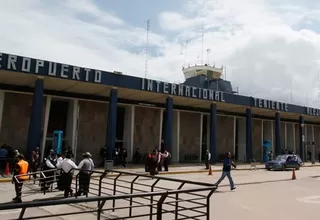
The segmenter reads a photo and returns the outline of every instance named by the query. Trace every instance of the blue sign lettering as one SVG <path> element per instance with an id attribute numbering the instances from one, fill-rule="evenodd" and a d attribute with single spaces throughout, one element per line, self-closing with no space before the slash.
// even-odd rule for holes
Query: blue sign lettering
<path id="1" fill-rule="evenodd" d="M 224 93 L 220 91 L 215 91 L 210 89 L 206 89 L 180 84 L 176 84 L 172 83 L 164 82 L 148 79 L 142 79 L 141 88 L 143 90 L 154 92 L 180 96 L 194 98 L 208 100 L 212 101 L 225 102 L 224 95 Z"/>
<path id="2" fill-rule="evenodd" d="M 44 76 L 48 76 L 57 77 L 64 79 L 68 79 L 87 82 L 101 83 L 102 79 L 102 71 L 85 68 L 63 64 L 52 62 L 36 59 L 27 58 L 14 55 L 10 55 L 0 53 L 0 69 L 19 72 L 29 73 L 36 74 Z"/>

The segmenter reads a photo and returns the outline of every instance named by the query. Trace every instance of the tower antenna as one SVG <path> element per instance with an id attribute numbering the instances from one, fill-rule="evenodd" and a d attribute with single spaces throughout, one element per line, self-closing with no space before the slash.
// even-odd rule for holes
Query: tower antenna
<path id="1" fill-rule="evenodd" d="M 147 25 L 146 30 L 147 28 L 146 41 L 145 56 L 145 78 L 147 78 L 148 70 L 148 55 L 149 39 L 150 23 L 150 19 L 147 20 Z"/>
<path id="2" fill-rule="evenodd" d="M 290 85 L 290 91 L 291 89 L 290 94 L 290 101 L 292 105 L 293 102 L 293 90 L 292 92 L 293 88 L 293 78 L 291 74 Z"/>
<path id="3" fill-rule="evenodd" d="M 204 24 L 202 24 L 202 42 L 201 57 L 201 64 L 203 64 L 203 57 L 204 55 L 203 56 L 204 50 L 203 52 L 204 48 L 203 50 L 204 46 Z"/>

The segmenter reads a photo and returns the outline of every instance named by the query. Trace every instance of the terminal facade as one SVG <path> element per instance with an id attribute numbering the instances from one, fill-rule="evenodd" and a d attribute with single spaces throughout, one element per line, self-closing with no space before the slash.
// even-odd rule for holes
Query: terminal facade
<path id="1" fill-rule="evenodd" d="M 109 72 L 8 54 L 0 52 L 0 143 L 9 145 L 29 156 L 35 147 L 39 146 L 44 155 L 52 146 L 53 131 L 62 130 L 64 134 L 63 145 L 72 147 L 77 161 L 81 159 L 80 155 L 89 150 L 95 160 L 99 160 L 100 149 L 107 145 L 109 158 L 115 147 L 123 147 L 127 149 L 129 162 L 138 147 L 143 154 L 156 148 L 165 149 L 172 153 L 172 163 L 198 163 L 204 160 L 206 150 L 211 151 L 213 163 L 222 159 L 225 152 L 231 151 L 236 161 L 247 162 L 251 159 L 262 162 L 263 154 L 263 140 L 270 140 L 274 154 L 279 154 L 285 149 L 296 152 L 304 159 L 310 151 L 313 141 L 317 156 L 320 152 L 320 124 L 319 109 L 312 108 L 239 95 L 233 90 L 230 82 L 221 79 L 221 69 L 208 65 L 186 67 L 183 71 L 187 80 L 182 84 L 177 84 L 130 76 L 117 72 Z"/>

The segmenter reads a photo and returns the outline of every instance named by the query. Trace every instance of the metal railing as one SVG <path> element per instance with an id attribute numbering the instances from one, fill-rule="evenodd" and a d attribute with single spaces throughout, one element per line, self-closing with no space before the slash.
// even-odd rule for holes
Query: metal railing
<path id="1" fill-rule="evenodd" d="M 52 201 L 30 202 L 26 202 L 19 204 L 0 205 L 0 210 L 21 208 L 20 219 L 36 219 L 41 218 L 36 216 L 24 217 L 24 214 L 27 208 L 31 208 L 45 206 L 50 206 L 74 204 L 81 204 L 86 206 L 86 210 L 80 210 L 76 213 L 67 213 L 52 215 L 49 217 L 54 217 L 62 215 L 70 215 L 90 213 L 95 213 L 98 220 L 104 215 L 116 215 L 116 219 L 130 219 L 146 217 L 151 220 L 156 216 L 156 219 L 168 218 L 169 219 L 210 219 L 210 197 L 218 187 L 211 184 L 179 179 L 175 179 L 161 176 L 151 176 L 144 174 L 111 170 L 105 171 L 93 171 L 91 177 L 89 191 L 86 198 L 81 198 L 76 194 L 75 198 L 61 199 Z M 75 192 L 79 189 L 79 173 L 76 169 L 75 180 L 72 187 Z M 43 171 L 40 172 L 40 176 L 43 172 L 44 180 L 39 177 L 38 181 L 44 181 L 47 177 Z M 20 182 L 16 176 L 15 181 Z M 34 174 L 30 173 L 29 178 Z M 29 182 L 35 181 L 31 179 Z"/>

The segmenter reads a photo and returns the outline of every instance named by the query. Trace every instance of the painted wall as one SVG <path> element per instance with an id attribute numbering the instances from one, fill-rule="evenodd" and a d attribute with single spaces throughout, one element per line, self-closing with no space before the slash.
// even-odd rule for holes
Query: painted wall
<path id="1" fill-rule="evenodd" d="M 295 136 L 294 131 L 294 123 L 286 123 L 286 147 L 288 150 L 289 151 L 293 151 L 295 148 L 295 139 L 294 134 Z"/>
<path id="2" fill-rule="evenodd" d="M 149 151 L 159 147 L 160 137 L 160 124 L 161 114 L 160 116 L 161 110 L 159 109 L 150 108 L 142 107 L 135 107 L 134 128 L 134 142 L 133 149 L 140 148 L 140 152 L 144 155 L 145 154 Z"/>
<path id="3" fill-rule="evenodd" d="M 306 134 L 306 142 L 312 142 L 314 139 L 312 125 L 307 125 L 305 126 L 306 132 L 305 130 Z M 309 153 L 310 152 L 312 152 L 312 145 L 310 143 L 306 143 L 306 155 L 308 159 L 309 160 L 310 160 Z"/>
<path id="4" fill-rule="evenodd" d="M 179 162 L 179 143 L 180 133 L 179 135 L 180 127 L 180 112 L 178 111 L 174 111 L 173 120 L 173 129 L 172 142 L 173 140 L 172 146 L 172 150 L 171 154 L 172 154 L 171 160 L 174 164 L 175 163 Z"/>
<path id="5" fill-rule="evenodd" d="M 285 122 L 281 121 L 281 150 L 284 150 L 286 147 L 286 143 L 285 138 L 286 140 L 285 135 L 286 131 L 285 126 Z"/>
<path id="6" fill-rule="evenodd" d="M 100 149 L 105 146 L 106 140 L 107 127 L 108 105 L 107 103 L 103 103 L 86 101 L 79 101 L 79 126 L 78 135 L 77 148 L 78 156 L 85 152 L 89 151 L 91 153 L 96 164 L 100 163 Z M 80 155 L 77 159 L 78 161 L 82 159 Z"/>
<path id="7" fill-rule="evenodd" d="M 72 146 L 72 138 L 73 128 L 73 124 L 74 116 L 73 118 L 74 111 L 74 107 L 75 107 L 73 103 L 76 100 L 70 100 L 68 101 L 69 105 L 67 115 L 67 122 L 66 129 L 66 133 L 64 137 L 64 139 L 66 142 L 66 147 L 71 146 Z"/>
<path id="8" fill-rule="evenodd" d="M 236 119 L 237 121 L 237 144 L 237 160 L 241 162 L 244 162 L 246 157 L 246 119 L 244 118 L 238 118 Z"/>
<path id="9" fill-rule="evenodd" d="M 263 141 L 268 140 L 271 142 L 272 146 L 270 150 L 274 152 L 273 139 L 274 134 L 273 127 L 273 121 L 263 121 Z"/>
<path id="10" fill-rule="evenodd" d="M 252 122 L 252 159 L 254 159 L 257 161 L 262 161 L 262 151 L 263 153 L 262 144 L 262 120 L 259 120 L 253 119 Z"/>
<path id="11" fill-rule="evenodd" d="M 217 116 L 217 149 L 218 159 L 222 161 L 224 157 L 226 152 L 230 152 L 233 153 L 234 151 L 234 139 L 235 141 L 234 132 L 235 127 L 234 124 L 234 117 L 224 116 Z"/>
<path id="12" fill-rule="evenodd" d="M 7 144 L 11 146 L 15 149 L 18 149 L 21 153 L 25 153 L 26 148 L 27 144 L 27 139 L 29 126 L 29 122 L 31 114 L 32 102 L 32 95 L 15 93 L 10 93 L 6 92 L 5 94 L 3 110 L 2 121 L 0 136 L 0 144 Z M 45 96 L 44 99 L 43 112 L 42 129 L 43 127 L 45 107 Z"/>
<path id="13" fill-rule="evenodd" d="M 295 148 L 296 146 L 295 152 L 300 155 L 301 155 L 300 148 L 300 125 L 298 124 L 294 124 L 295 134 Z"/>
<path id="14" fill-rule="evenodd" d="M 133 147 L 133 141 L 134 125 L 134 121 L 135 107 L 133 106 L 126 106 L 125 109 L 124 123 L 123 146 L 127 151 L 128 157 L 128 161 L 130 162 L 132 161 L 132 157 L 136 149 L 136 148 Z"/>
<path id="15" fill-rule="evenodd" d="M 197 113 L 183 112 L 181 110 L 180 115 L 180 129 L 179 158 L 180 162 L 199 162 L 200 156 L 200 124 L 201 114 Z"/>
<path id="16" fill-rule="evenodd" d="M 315 141 L 316 161 L 319 161 L 320 155 L 319 156 L 320 152 L 320 126 L 314 126 L 314 134 L 315 138 L 314 142 Z"/>

